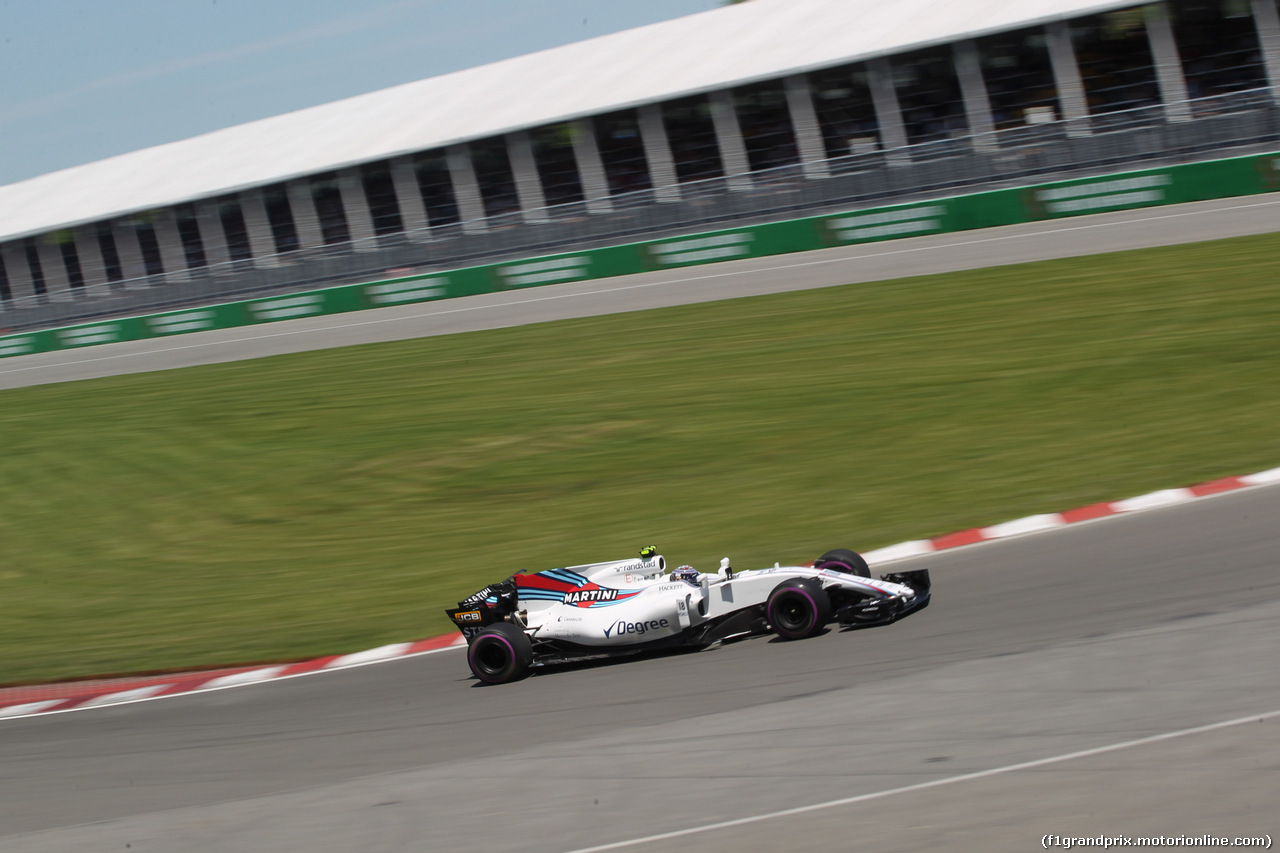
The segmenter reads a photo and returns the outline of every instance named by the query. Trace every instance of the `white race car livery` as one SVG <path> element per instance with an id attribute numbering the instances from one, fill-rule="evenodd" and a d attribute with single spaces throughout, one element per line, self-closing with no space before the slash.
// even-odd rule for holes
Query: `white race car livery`
<path id="1" fill-rule="evenodd" d="M 474 676 L 486 683 L 503 683 L 525 677 L 535 668 L 551 663 L 677 647 L 701 648 L 730 639 L 770 632 L 789 640 L 820 634 L 833 619 L 844 629 L 887 625 L 928 606 L 931 580 L 926 569 L 871 578 L 866 562 L 852 550 L 830 550 L 810 566 L 782 566 L 734 573 L 726 557 L 716 574 L 702 574 L 685 565 L 668 574 L 665 559 L 649 546 L 637 558 L 517 574 L 479 591 L 446 612 L 468 640 L 468 661 Z"/>

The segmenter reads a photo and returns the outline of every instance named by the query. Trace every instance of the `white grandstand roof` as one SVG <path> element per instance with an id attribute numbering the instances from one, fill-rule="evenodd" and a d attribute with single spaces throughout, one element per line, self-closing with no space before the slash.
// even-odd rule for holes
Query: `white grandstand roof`
<path id="1" fill-rule="evenodd" d="M 920 47 L 1133 5 L 1137 0 L 755 0 L 584 41 L 257 121 L 55 172 L 0 188 L 0 239 L 11 239 L 227 193 L 348 166 L 561 121 L 895 53 Z"/>

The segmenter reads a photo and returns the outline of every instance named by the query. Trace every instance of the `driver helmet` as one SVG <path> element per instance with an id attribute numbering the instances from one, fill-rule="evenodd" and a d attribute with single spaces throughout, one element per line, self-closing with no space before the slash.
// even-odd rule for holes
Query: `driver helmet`
<path id="1" fill-rule="evenodd" d="M 685 581 L 696 586 L 699 582 L 699 572 L 691 566 L 687 565 L 682 565 L 671 572 L 671 580 Z"/>

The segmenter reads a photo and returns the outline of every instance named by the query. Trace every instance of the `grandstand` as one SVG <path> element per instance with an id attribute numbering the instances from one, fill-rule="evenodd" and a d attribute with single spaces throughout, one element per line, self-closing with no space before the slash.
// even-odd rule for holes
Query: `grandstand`
<path id="1" fill-rule="evenodd" d="M 1149 4 L 1093 0 L 992 0 L 979 4 L 924 0 L 753 0 L 747 2 L 359 96 L 48 174 L 0 189 L 0 326 L 21 329 L 373 276 L 617 242 L 627 237 L 706 230 L 707 226 L 955 193 L 956 189 L 1113 170 L 1123 164 L 1190 161 L 1232 151 L 1271 150 L 1280 136 L 1280 21 L 1275 0 L 1178 0 Z"/>

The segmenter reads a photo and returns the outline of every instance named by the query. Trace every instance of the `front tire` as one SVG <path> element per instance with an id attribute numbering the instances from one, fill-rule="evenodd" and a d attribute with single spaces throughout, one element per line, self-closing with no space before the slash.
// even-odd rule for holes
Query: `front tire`
<path id="1" fill-rule="evenodd" d="M 822 555 L 815 563 L 815 568 L 821 569 L 827 568 L 861 577 L 870 578 L 870 567 L 863 557 L 852 550 L 844 549 L 834 549 Z"/>
<path id="2" fill-rule="evenodd" d="M 481 681 L 490 684 L 500 684 L 518 680 L 527 676 L 531 668 L 533 659 L 532 643 L 529 637 L 516 625 L 506 622 L 498 622 L 486 627 L 479 632 L 469 646 L 467 657 L 473 675 Z"/>
<path id="3" fill-rule="evenodd" d="M 828 595 L 818 582 L 808 578 L 797 578 L 781 582 L 771 593 L 765 606 L 766 618 L 779 638 L 790 640 L 803 639 L 819 633 L 831 619 L 831 605 Z"/>

